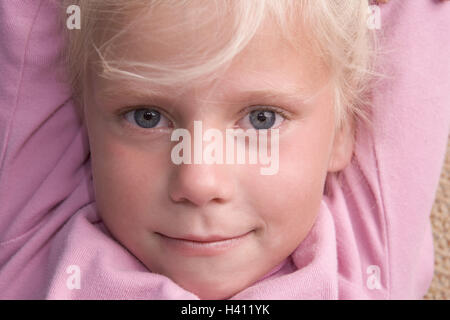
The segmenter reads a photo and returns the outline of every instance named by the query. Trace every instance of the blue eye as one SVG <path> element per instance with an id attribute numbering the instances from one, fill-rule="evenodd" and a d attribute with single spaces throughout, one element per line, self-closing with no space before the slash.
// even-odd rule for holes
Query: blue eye
<path id="1" fill-rule="evenodd" d="M 268 129 L 274 125 L 276 116 L 275 112 L 271 111 L 263 111 L 255 110 L 257 111 L 252 111 L 250 114 L 250 120 L 251 124 L 256 128 L 254 129 Z"/>
<path id="2" fill-rule="evenodd" d="M 131 110 L 124 115 L 126 119 L 133 124 L 146 129 L 154 128 L 160 123 L 165 121 L 167 127 L 169 124 L 169 120 L 163 116 L 160 112 L 154 109 L 146 108 L 141 108 L 139 109 Z"/>
<path id="3" fill-rule="evenodd" d="M 257 109 L 249 112 L 241 121 L 248 120 L 243 122 L 248 122 L 251 127 L 257 130 L 265 129 L 269 129 L 273 127 L 278 127 L 283 121 L 287 117 L 285 117 L 283 112 L 270 109 L 272 108 L 260 108 L 262 109 Z M 249 127 L 245 123 L 244 125 L 240 125 L 244 127 Z"/>

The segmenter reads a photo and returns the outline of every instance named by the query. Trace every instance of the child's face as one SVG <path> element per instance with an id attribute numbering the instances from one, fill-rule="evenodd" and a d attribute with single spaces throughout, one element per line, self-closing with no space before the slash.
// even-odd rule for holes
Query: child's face
<path id="1" fill-rule="evenodd" d="M 266 23 L 242 54 L 235 59 L 230 68 L 213 83 L 187 83 L 181 96 L 173 97 L 180 92 L 165 88 L 164 97 L 155 99 L 136 96 L 132 91 L 145 92 L 141 82 L 106 80 L 95 75 L 90 79 L 85 114 L 91 149 L 93 175 L 98 210 L 105 223 L 114 236 L 153 272 L 164 274 L 186 289 L 205 299 L 220 299 L 227 298 L 249 286 L 267 273 L 292 253 L 306 236 L 313 224 L 321 201 L 327 171 L 338 171 L 349 162 L 352 147 L 349 131 L 334 131 L 333 93 L 331 87 L 327 87 L 310 104 L 304 104 L 300 94 L 312 95 L 324 85 L 328 76 L 318 59 L 306 47 L 299 53 L 278 35 L 275 25 Z M 273 128 L 279 128 L 279 171 L 273 175 L 261 175 L 259 164 L 189 164 L 175 165 L 171 159 L 171 150 L 178 142 L 170 141 L 171 131 L 170 122 L 189 130 L 193 137 L 193 120 L 202 120 L 203 129 L 216 128 L 225 133 L 226 128 L 254 128 L 248 114 L 239 114 L 246 106 L 276 106 L 284 110 L 290 117 L 285 119 L 279 114 Z M 180 238 L 191 235 L 199 237 L 220 236 L 228 238 L 249 233 L 235 246 L 223 251 L 208 252 L 176 250 L 163 235 Z M 132 44 L 128 44 L 124 56 L 135 61 L 137 57 L 146 62 L 151 62 L 153 57 L 172 57 L 185 47 L 183 42 L 194 37 L 180 33 L 173 37 L 175 51 L 168 50 L 170 43 L 162 49 L 155 45 L 162 42 L 140 39 Z M 115 114 L 119 109 L 134 106 L 155 106 L 162 114 L 156 129 L 144 129 Z M 245 92 L 259 90 L 292 90 L 294 87 L 302 90 L 298 96 L 271 95 L 244 99 Z M 135 28 L 127 35 L 127 39 L 138 39 L 140 32 L 151 32 L 144 27 Z M 117 88 L 116 95 L 111 99 L 103 95 L 104 89 Z"/>

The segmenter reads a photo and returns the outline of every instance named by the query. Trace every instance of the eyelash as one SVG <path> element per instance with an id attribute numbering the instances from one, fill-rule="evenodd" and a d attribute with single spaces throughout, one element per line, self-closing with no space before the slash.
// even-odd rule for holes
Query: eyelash
<path id="1" fill-rule="evenodd" d="M 135 106 L 131 108 L 127 108 L 123 110 L 119 110 L 118 114 L 123 122 L 124 121 L 126 126 L 130 127 L 134 130 L 149 132 L 162 131 L 167 130 L 164 128 L 150 128 L 148 129 L 142 128 L 131 123 L 126 119 L 126 115 L 130 112 L 135 111 L 142 109 L 156 110 L 157 111 L 168 119 L 173 126 L 173 122 L 174 123 L 166 113 L 161 110 L 157 107 L 153 106 L 141 106 Z M 290 115 L 282 109 L 278 107 L 274 106 L 266 105 L 253 105 L 245 108 L 237 114 L 245 116 L 252 112 L 257 110 L 260 111 L 271 111 L 283 117 L 283 122 L 290 119 Z"/>
<path id="2" fill-rule="evenodd" d="M 266 105 L 252 105 L 254 106 L 250 106 L 243 109 L 239 114 L 243 114 L 246 115 L 252 112 L 257 110 L 260 111 L 272 111 L 279 114 L 280 115 L 284 118 L 286 119 L 290 119 L 290 118 L 289 114 L 282 109 L 278 107 L 274 106 Z"/>

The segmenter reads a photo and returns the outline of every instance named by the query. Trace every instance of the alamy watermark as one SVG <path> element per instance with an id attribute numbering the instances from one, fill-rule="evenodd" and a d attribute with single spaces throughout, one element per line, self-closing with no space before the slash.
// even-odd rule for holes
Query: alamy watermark
<path id="1" fill-rule="evenodd" d="M 80 289 L 81 289 L 81 270 L 79 266 L 77 265 L 69 265 L 66 269 L 66 273 L 70 275 L 66 278 L 66 285 L 69 290 Z"/>
<path id="2" fill-rule="evenodd" d="M 261 175 L 273 175 L 277 173 L 279 168 L 279 129 L 248 129 L 245 131 L 241 129 L 226 129 L 225 140 L 220 130 L 213 128 L 208 129 L 203 134 L 202 125 L 202 121 L 194 121 L 194 125 L 193 140 L 190 133 L 187 129 L 181 128 L 173 130 L 171 137 L 171 141 L 178 141 L 182 138 L 181 142 L 174 146 L 171 152 L 171 159 L 173 163 L 177 165 L 183 164 L 200 164 L 204 163 L 209 164 L 246 164 L 247 145 L 246 142 L 248 137 L 249 142 L 248 155 L 248 164 L 254 164 L 269 165 L 268 167 L 260 168 Z M 235 139 L 236 141 L 237 151 L 236 155 L 237 161 L 235 161 Z M 270 147 L 268 144 L 268 133 L 270 133 Z M 204 149 L 203 142 L 209 142 Z M 224 145 L 225 142 L 225 157 L 223 151 Z"/>
<path id="3" fill-rule="evenodd" d="M 370 5 L 368 8 L 367 28 L 371 30 L 377 29 L 378 31 L 381 27 L 381 11 L 379 6 L 377 5 Z"/>
<path id="4" fill-rule="evenodd" d="M 71 5 L 67 7 L 66 12 L 69 15 L 66 21 L 66 25 L 69 30 L 77 29 L 81 29 L 81 11 L 79 6 L 77 5 Z"/>
<path id="5" fill-rule="evenodd" d="M 368 276 L 366 284 L 368 289 L 373 290 L 380 290 L 381 288 L 381 272 L 379 266 L 375 265 L 371 265 L 367 267 L 366 272 L 369 276 Z"/>

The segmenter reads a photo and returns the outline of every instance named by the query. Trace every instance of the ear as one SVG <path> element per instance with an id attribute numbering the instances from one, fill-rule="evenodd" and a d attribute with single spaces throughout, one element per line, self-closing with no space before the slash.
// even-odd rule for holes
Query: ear
<path id="1" fill-rule="evenodd" d="M 352 116 L 349 116 L 349 119 L 342 125 L 340 129 L 336 130 L 331 154 L 328 168 L 328 172 L 337 172 L 344 169 L 350 162 L 353 154 L 354 146 L 354 128 L 355 124 Z"/>

